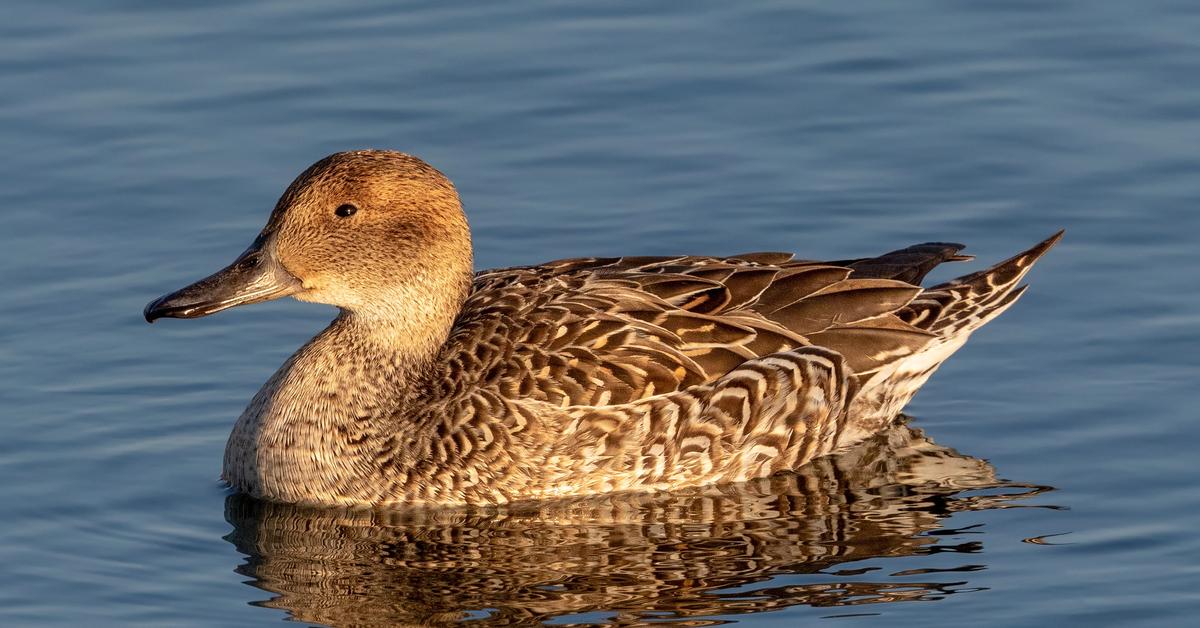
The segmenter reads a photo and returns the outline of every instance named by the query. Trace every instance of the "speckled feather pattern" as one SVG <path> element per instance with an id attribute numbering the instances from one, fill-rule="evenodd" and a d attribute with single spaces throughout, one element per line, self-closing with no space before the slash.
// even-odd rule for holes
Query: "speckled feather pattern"
<path id="1" fill-rule="evenodd" d="M 585 258 L 480 272 L 470 279 L 470 239 L 453 187 L 438 173 L 412 157 L 378 151 L 335 155 L 302 174 L 280 201 L 263 237 L 278 238 L 279 259 L 308 289 L 297 298 L 339 305 L 343 314 L 290 358 L 262 388 L 236 423 L 227 447 L 223 475 L 236 489 L 269 500 L 343 505 L 484 504 L 634 490 L 659 490 L 754 479 L 797 467 L 853 444 L 886 427 L 935 369 L 976 329 L 1016 301 L 1020 279 L 1059 236 L 984 271 L 924 290 L 918 284 L 928 271 L 942 262 L 966 259 L 957 244 L 925 243 L 876 257 L 825 262 L 798 260 L 786 253 L 757 253 L 724 257 Z M 386 223 L 360 222 L 355 233 L 312 213 L 350 198 L 366 206 L 387 206 Z"/>

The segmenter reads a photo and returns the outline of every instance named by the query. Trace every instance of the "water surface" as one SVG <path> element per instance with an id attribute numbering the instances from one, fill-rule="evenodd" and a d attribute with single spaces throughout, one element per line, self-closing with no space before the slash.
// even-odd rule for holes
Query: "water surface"
<path id="1" fill-rule="evenodd" d="M 1200 370 L 1200 282 L 1195 253 L 1200 225 L 1200 11 L 1188 2 L 793 2 L 648 4 L 302 2 L 16 2 L 0 22 L 0 244 L 0 513 L 0 623 L 7 625 L 263 625 L 291 617 L 310 623 L 376 623 L 466 618 L 495 623 L 734 622 L 767 625 L 812 621 L 866 624 L 1184 624 L 1200 610 L 1193 393 Z M 421 155 L 456 181 L 472 223 L 479 268 L 532 263 L 563 256 L 792 250 L 811 258 L 868 255 L 927 240 L 963 241 L 984 262 L 998 260 L 1065 226 L 1068 238 L 1034 270 L 1028 295 L 945 365 L 910 407 L 911 427 L 794 476 L 706 493 L 423 519 L 412 513 L 379 518 L 254 504 L 228 494 L 216 480 L 225 437 L 244 404 L 281 361 L 333 316 L 327 308 L 287 301 L 147 327 L 139 314 L 147 300 L 225 265 L 250 242 L 291 177 L 329 151 L 365 147 L 397 148 Z"/>

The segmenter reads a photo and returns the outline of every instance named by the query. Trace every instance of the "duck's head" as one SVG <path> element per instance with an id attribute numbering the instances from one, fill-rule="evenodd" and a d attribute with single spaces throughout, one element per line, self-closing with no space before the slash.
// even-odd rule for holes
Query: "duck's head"
<path id="1" fill-rule="evenodd" d="M 148 322 L 164 317 L 199 318 L 229 308 L 291 295 L 300 300 L 336 305 L 347 312 L 376 318 L 409 319 L 416 324 L 427 318 L 442 319 L 458 307 L 470 286 L 471 252 L 469 231 L 456 191 L 446 177 L 420 159 L 394 151 L 368 150 L 337 153 L 318 161 L 295 179 L 279 200 L 265 227 L 247 250 L 229 266 L 208 277 L 150 302 L 143 311 Z"/>

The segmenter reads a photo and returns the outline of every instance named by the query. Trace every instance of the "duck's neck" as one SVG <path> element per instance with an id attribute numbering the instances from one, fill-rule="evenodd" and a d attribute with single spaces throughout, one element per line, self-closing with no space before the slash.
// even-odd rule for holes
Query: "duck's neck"
<path id="1" fill-rule="evenodd" d="M 423 295 L 413 294 L 384 295 L 378 302 L 386 305 L 364 311 L 345 311 L 322 332 L 293 355 L 262 388 L 238 420 L 227 444 L 223 475 L 235 488 L 259 497 L 288 502 L 348 503 L 379 500 L 370 492 L 382 489 L 378 455 L 389 446 L 389 440 L 421 428 L 406 421 L 404 409 L 420 402 L 417 382 L 431 366 L 448 336 L 465 293 L 464 289 Z"/>

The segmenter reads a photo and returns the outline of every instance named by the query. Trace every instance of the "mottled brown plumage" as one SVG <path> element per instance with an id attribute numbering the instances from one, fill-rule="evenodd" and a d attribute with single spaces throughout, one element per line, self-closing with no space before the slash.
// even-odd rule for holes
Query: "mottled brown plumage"
<path id="1" fill-rule="evenodd" d="M 755 253 L 725 257 L 584 258 L 471 274 L 471 239 L 456 195 L 448 179 L 416 158 L 384 150 L 331 155 L 307 170 L 286 191 L 256 243 L 231 268 L 148 305 L 146 317 L 204 315 L 230 306 L 285 295 L 339 306 L 342 315 L 285 363 L 260 391 L 232 430 L 223 475 L 235 488 L 270 500 L 332 504 L 482 504 L 627 490 L 656 490 L 756 478 L 792 468 L 861 440 L 886 426 L 938 365 L 980 327 L 1020 296 L 1019 280 L 1060 235 L 988 270 L 924 290 L 917 284 L 940 262 L 965 259 L 958 244 L 928 243 L 871 258 L 827 262 L 799 261 L 784 253 Z"/>

